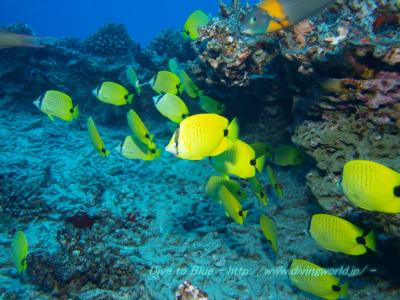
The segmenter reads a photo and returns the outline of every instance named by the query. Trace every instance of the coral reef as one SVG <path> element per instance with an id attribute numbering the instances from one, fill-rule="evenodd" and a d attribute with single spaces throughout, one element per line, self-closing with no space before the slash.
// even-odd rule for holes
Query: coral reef
<path id="1" fill-rule="evenodd" d="M 159 69 L 165 69 L 168 65 L 168 59 L 176 57 L 179 61 L 184 62 L 195 59 L 196 55 L 191 46 L 189 41 L 185 41 L 181 33 L 177 30 L 169 29 L 165 29 L 158 34 L 144 50 L 144 53 L 151 59 L 155 66 Z"/>
<path id="2" fill-rule="evenodd" d="M 199 58 L 189 64 L 197 80 L 205 84 L 210 84 L 217 91 L 229 87 L 243 87 L 229 90 L 224 99 L 226 103 L 233 101 L 235 111 L 243 118 L 240 101 L 250 104 L 259 112 L 264 111 L 254 119 L 254 127 L 248 125 L 247 129 L 268 141 L 280 141 L 275 137 L 292 135 L 292 140 L 297 144 L 315 161 L 315 168 L 308 175 L 307 184 L 322 206 L 329 211 L 343 215 L 372 214 L 350 206 L 335 186 L 344 164 L 350 159 L 363 158 L 382 162 L 391 167 L 400 170 L 397 158 L 399 154 L 400 80 L 398 69 L 400 62 L 400 51 L 399 16 L 396 0 L 375 1 L 350 0 L 333 5 L 312 18 L 280 31 L 267 35 L 250 36 L 240 32 L 240 21 L 249 8 L 239 6 L 240 1 L 233 1 L 231 6 L 221 3 L 220 16 L 200 31 L 200 38 L 192 44 Z M 399 217 L 378 214 L 372 219 L 379 220 L 375 223 L 391 236 L 399 236 Z M 252 120 L 245 120 L 250 125 Z M 386 225 L 392 223 L 391 229 Z"/>
<path id="3" fill-rule="evenodd" d="M 263 35 L 259 36 L 246 36 L 241 34 L 240 29 L 240 21 L 248 10 L 242 8 L 234 1 L 232 7 L 228 7 L 221 3 L 221 17 L 204 28 L 200 29 L 200 36 L 198 40 L 193 43 L 193 47 L 198 55 L 199 59 L 196 64 L 205 74 L 207 78 L 207 83 L 211 83 L 222 84 L 226 86 L 245 86 L 249 85 L 251 76 L 263 74 L 267 65 L 277 56 L 277 38 Z"/>
<path id="4" fill-rule="evenodd" d="M 35 35 L 31 27 L 26 24 L 22 22 L 17 22 L 15 23 L 11 23 L 4 27 L 5 30 L 16 33 L 20 34 L 29 35 Z"/>
<path id="5" fill-rule="evenodd" d="M 135 45 L 129 35 L 125 26 L 120 24 L 109 23 L 100 28 L 97 32 L 85 40 L 82 46 L 84 52 L 87 52 L 93 55 L 104 56 L 108 57 L 113 56 L 124 55 L 138 47 L 138 45 Z"/>
<path id="6" fill-rule="evenodd" d="M 149 70 L 154 65 L 136 59 L 144 54 L 131 40 L 124 27 L 117 25 L 107 25 L 92 37 L 85 41 L 73 38 L 67 38 L 59 40 L 55 40 L 45 48 L 33 49 L 3 49 L 0 54 L 0 95 L 3 101 L 10 98 L 14 100 L 7 105 L 18 105 L 29 107 L 38 96 L 48 89 L 57 89 L 73 96 L 74 103 L 78 103 L 82 111 L 96 116 L 96 122 L 101 123 L 122 120 L 125 112 L 123 108 L 111 106 L 92 105 L 98 101 L 91 92 L 97 85 L 106 80 L 114 81 L 122 84 L 129 89 L 133 88 L 129 84 L 125 74 L 127 65 L 132 65 L 135 69 L 140 70 L 139 75 L 141 79 L 153 77 L 154 71 Z M 94 55 L 91 51 L 98 48 L 92 44 L 100 40 L 107 44 L 110 37 L 113 43 L 120 43 L 125 45 L 120 48 L 124 53 L 113 52 Z M 113 30 L 120 32 L 114 36 Z M 150 97 L 152 91 L 148 91 Z M 146 90 L 143 95 L 146 96 Z M 139 106 L 143 105 L 142 101 Z"/>
<path id="7" fill-rule="evenodd" d="M 374 265 L 383 279 L 367 273 L 364 277 L 352 279 L 354 299 L 397 299 L 398 285 L 393 274 L 380 262 L 387 252 L 358 260 L 351 260 L 318 248 L 306 233 L 309 214 L 323 210 L 376 227 L 380 239 L 387 241 L 400 236 L 400 216 L 365 211 L 350 205 L 336 185 L 345 161 L 359 158 L 375 160 L 400 171 L 400 84 L 399 67 L 400 61 L 398 9 L 394 0 L 351 0 L 331 6 L 319 15 L 272 35 L 248 36 L 239 31 L 240 20 L 249 9 L 236 0 L 229 6 L 221 3 L 220 15 L 200 31 L 200 39 L 190 43 L 184 42 L 178 31 L 165 30 L 144 51 L 132 41 L 120 25 L 106 25 L 86 41 L 70 38 L 56 41 L 51 47 L 36 49 L 6 49 L 0 53 L 0 100 L 4 109 L 0 111 L 0 131 L 3 141 L 0 176 L 0 214 L 12 220 L 1 228 L 0 251 L 8 251 L 13 232 L 17 229 L 26 230 L 32 252 L 28 257 L 29 272 L 26 278 L 33 285 L 18 285 L 10 257 L 0 257 L 1 284 L 0 293 L 11 298 L 42 299 L 169 299 L 179 284 L 186 280 L 197 283 L 214 299 L 303 298 L 280 277 L 262 274 L 260 267 L 286 266 L 291 259 L 307 254 L 307 258 L 333 266 L 343 264 Z M 258 214 L 249 214 L 247 227 L 239 227 L 225 218 L 221 206 L 204 197 L 204 183 L 213 171 L 207 161 L 186 162 L 164 154 L 156 163 L 133 163 L 114 155 L 102 160 L 95 155 L 82 120 L 69 124 L 48 121 L 30 103 L 45 90 L 55 88 L 71 94 L 85 116 L 93 114 L 106 144 L 112 146 L 130 131 L 125 123 L 126 108 L 107 106 L 94 99 L 90 92 L 104 80 L 117 81 L 129 87 L 124 71 L 128 64 L 134 66 L 144 83 L 158 68 L 165 68 L 170 57 L 178 57 L 197 84 L 210 95 L 225 103 L 228 117 L 239 116 L 242 139 L 249 142 L 260 141 L 277 144 L 290 138 L 308 154 L 309 164 L 298 169 L 277 168 L 278 181 L 283 184 L 285 197 L 279 200 L 272 196 L 268 207 L 259 209 L 275 219 L 279 232 L 279 254 L 274 256 L 258 228 Z M 166 124 L 158 122 L 151 101 L 136 101 L 135 107 L 163 145 L 172 135 Z M 178 289 L 176 299 L 193 299 L 207 295 L 185 281 Z M 143 98 L 149 99 L 153 93 L 144 89 Z M 260 174 L 260 182 L 267 184 L 266 174 Z M 399 250 L 391 258 L 397 262 Z M 320 206 L 309 195 L 310 190 Z"/>
<path id="8" fill-rule="evenodd" d="M 296 86 L 300 94 L 294 96 L 293 112 L 295 113 L 297 123 L 292 140 L 303 148 L 315 161 L 317 167 L 307 175 L 308 185 L 313 193 L 324 208 L 333 213 L 350 217 L 362 216 L 382 229 L 391 237 L 400 237 L 400 216 L 369 212 L 352 206 L 343 196 L 336 186 L 344 164 L 351 159 L 367 159 L 380 162 L 394 169 L 400 170 L 399 153 L 400 79 L 398 69 L 399 36 L 398 31 L 399 23 L 394 27 L 389 27 L 374 34 L 374 23 L 378 9 L 380 14 L 393 10 L 393 0 L 377 8 L 376 2 L 368 1 L 364 7 L 357 1 L 349 1 L 348 6 L 343 7 L 343 16 L 330 27 L 338 33 L 331 32 L 331 38 L 328 33 L 321 35 L 323 26 L 311 25 L 316 28 L 306 35 L 308 45 L 316 45 L 307 47 L 308 52 L 299 52 L 300 46 L 291 46 L 286 42 L 287 51 L 285 55 L 297 70 L 309 80 L 311 84 L 304 83 Z M 346 19 L 346 15 L 351 13 L 360 21 L 360 26 L 352 26 Z M 367 13 L 374 10 L 374 14 Z M 313 44 L 312 40 L 319 41 Z"/>

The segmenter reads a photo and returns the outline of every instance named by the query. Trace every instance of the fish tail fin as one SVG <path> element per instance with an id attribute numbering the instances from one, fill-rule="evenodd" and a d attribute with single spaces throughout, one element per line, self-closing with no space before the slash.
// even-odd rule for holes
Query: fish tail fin
<path id="1" fill-rule="evenodd" d="M 346 282 L 340 285 L 340 297 L 344 299 L 347 299 L 348 297 L 348 287 L 349 283 L 347 280 Z"/>
<path id="2" fill-rule="evenodd" d="M 265 155 L 264 155 L 260 156 L 260 157 L 256 159 L 256 164 L 255 166 L 257 171 L 261 173 L 263 170 L 265 163 Z"/>
<path id="3" fill-rule="evenodd" d="M 139 97 L 141 94 L 141 86 L 139 81 L 138 80 L 135 86 L 134 86 L 136 91 Z"/>
<path id="4" fill-rule="evenodd" d="M 367 248 L 375 252 L 377 252 L 376 248 L 376 244 L 375 235 L 372 229 L 365 237 L 365 244 Z"/>
<path id="5" fill-rule="evenodd" d="M 127 97 L 127 103 L 130 104 L 133 102 L 134 94 L 135 93 L 130 93 L 132 94 L 128 94 Z"/>
<path id="6" fill-rule="evenodd" d="M 236 140 L 238 138 L 239 134 L 239 126 L 236 116 L 230 123 L 227 129 L 228 131 L 228 137 L 232 140 Z"/>
<path id="7" fill-rule="evenodd" d="M 244 221 L 245 220 L 248 214 L 248 210 L 244 210 L 246 211 L 242 211 L 242 215 Z"/>
<path id="8" fill-rule="evenodd" d="M 180 95 L 181 94 L 182 94 L 184 90 L 184 84 L 181 82 L 179 85 L 178 90 Z"/>
<path id="9" fill-rule="evenodd" d="M 158 158 L 161 156 L 161 149 L 156 149 L 155 157 Z"/>
<path id="10" fill-rule="evenodd" d="M 27 47 L 38 48 L 42 48 L 47 46 L 43 45 L 46 40 L 46 38 L 37 37 L 33 36 L 21 35 L 22 46 Z"/>
<path id="11" fill-rule="evenodd" d="M 106 157 L 110 154 L 110 151 L 109 150 L 105 150 L 105 151 L 100 153 L 101 156 L 105 158 Z"/>
<path id="12" fill-rule="evenodd" d="M 79 111 L 79 107 L 77 104 L 73 109 L 73 117 L 74 119 L 78 118 L 80 113 Z"/>

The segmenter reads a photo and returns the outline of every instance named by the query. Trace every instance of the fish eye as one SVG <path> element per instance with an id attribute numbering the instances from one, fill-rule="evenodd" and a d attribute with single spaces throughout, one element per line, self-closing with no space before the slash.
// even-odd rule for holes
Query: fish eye
<path id="1" fill-rule="evenodd" d="M 106 153 L 106 149 L 104 148 L 102 148 L 101 151 L 102 153 Z"/>
<path id="2" fill-rule="evenodd" d="M 151 153 L 154 154 L 156 153 L 156 150 L 155 149 L 151 149 Z"/>
<path id="3" fill-rule="evenodd" d="M 365 238 L 361 236 L 362 237 L 357 237 L 356 240 L 357 243 L 363 245 L 367 244 L 366 243 Z"/>
<path id="4" fill-rule="evenodd" d="M 251 24 L 255 24 L 257 20 L 257 19 L 254 15 L 252 18 L 251 16 L 250 23 Z"/>
<path id="5" fill-rule="evenodd" d="M 341 290 L 340 286 L 336 285 L 333 285 L 332 288 L 333 291 L 339 292 Z"/>
<path id="6" fill-rule="evenodd" d="M 400 197 L 400 186 L 396 186 L 394 189 L 394 191 L 393 191 L 395 196 L 398 197 Z"/>

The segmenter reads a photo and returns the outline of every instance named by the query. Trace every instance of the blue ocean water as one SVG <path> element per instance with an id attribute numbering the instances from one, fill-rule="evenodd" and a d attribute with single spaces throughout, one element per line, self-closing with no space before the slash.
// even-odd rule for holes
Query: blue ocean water
<path id="1" fill-rule="evenodd" d="M 400 170 L 400 27 L 399 0 L 350 0 L 334 4 L 327 0 L 272 1 L 273 5 L 295 5 L 294 16 L 302 16 L 302 22 L 291 24 L 260 12 L 253 1 L 192 0 L 188 1 L 0 0 L 0 299 L 157 300 L 310 300 L 345 297 L 348 289 L 349 299 L 381 299 L 398 300 L 400 289 L 400 236 L 399 173 L 386 169 Z M 359 188 L 354 194 L 345 191 L 342 177 L 344 165 L 354 160 L 362 171 L 352 173 Z M 213 19 L 201 14 L 201 26 L 184 30 L 199 37 L 185 38 L 183 25 L 190 14 L 200 8 Z M 333 275 L 306 277 L 300 272 L 316 263 Z M 311 220 L 315 214 L 325 214 L 318 233 L 311 234 Z M 294 262 L 300 263 L 306 261 L 294 275 L 289 272 Z M 326 272 L 316 267 L 317 274 Z"/>
<path id="2" fill-rule="evenodd" d="M 179 29 L 187 17 L 196 9 L 201 9 L 211 15 L 216 15 L 218 8 L 218 1 L 208 0 L 197 0 L 172 2 L 163 0 L 151 1 L 116 0 L 111 2 L 106 0 L 83 0 L 59 1 L 45 0 L 41 1 L 23 0 L 1 0 L 0 24 L 4 24 L 21 21 L 29 24 L 34 28 L 38 35 L 44 36 L 85 38 L 96 31 L 102 25 L 112 22 L 125 24 L 133 39 L 143 45 L 147 45 L 161 30 L 169 28 Z"/>

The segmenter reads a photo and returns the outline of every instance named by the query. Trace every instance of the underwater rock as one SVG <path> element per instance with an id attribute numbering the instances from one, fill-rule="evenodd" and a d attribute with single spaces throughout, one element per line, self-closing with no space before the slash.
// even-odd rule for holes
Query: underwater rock
<path id="1" fill-rule="evenodd" d="M 204 292 L 198 288 L 194 286 L 188 281 L 184 281 L 178 288 L 175 294 L 176 296 L 176 300 L 208 300 L 208 294 Z"/>

